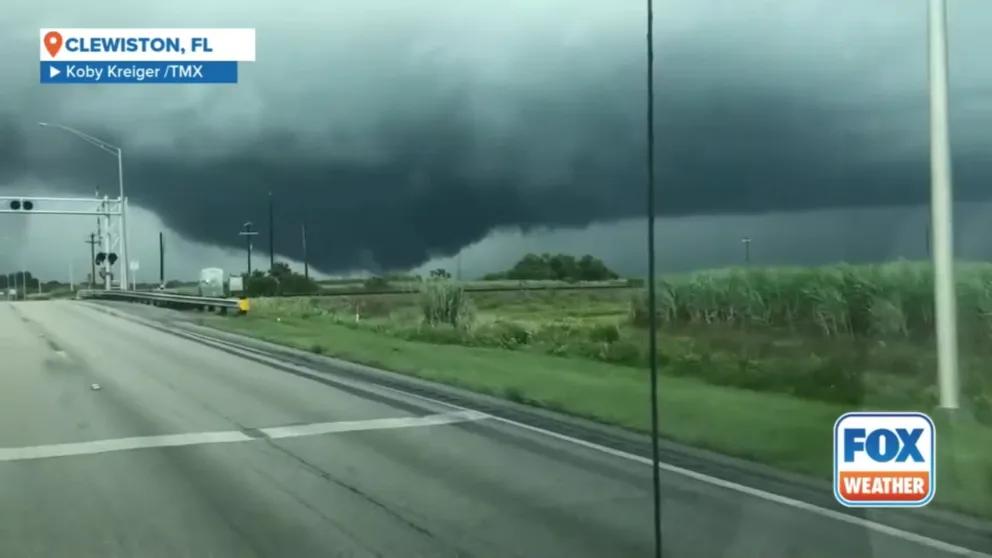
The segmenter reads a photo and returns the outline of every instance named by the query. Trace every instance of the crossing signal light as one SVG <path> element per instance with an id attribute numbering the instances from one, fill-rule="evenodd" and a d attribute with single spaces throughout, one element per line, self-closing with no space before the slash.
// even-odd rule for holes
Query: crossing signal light
<path id="1" fill-rule="evenodd" d="M 29 211 L 35 208 L 32 200 L 13 200 L 9 202 L 9 208 L 14 211 L 23 210 Z"/>
<path id="2" fill-rule="evenodd" d="M 117 261 L 118 257 L 116 253 L 111 253 L 106 257 L 108 257 L 110 265 L 114 265 Z"/>
<path id="3" fill-rule="evenodd" d="M 98 254 L 97 252 L 95 259 L 95 263 L 98 265 L 102 265 L 107 256 L 107 254 L 103 252 L 99 252 Z"/>

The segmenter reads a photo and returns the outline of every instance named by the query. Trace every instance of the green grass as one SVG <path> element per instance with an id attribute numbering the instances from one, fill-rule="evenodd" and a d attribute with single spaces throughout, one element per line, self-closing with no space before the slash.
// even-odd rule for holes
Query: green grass
<path id="1" fill-rule="evenodd" d="M 332 315 L 289 312 L 285 306 L 272 307 L 263 302 L 259 311 L 239 318 L 210 317 L 205 324 L 312 351 L 556 410 L 639 431 L 649 430 L 648 377 L 645 369 L 611 364 L 586 358 L 560 357 L 528 351 L 410 341 L 339 321 Z M 794 397 L 786 394 L 761 392 L 716 385 L 690 377 L 662 377 L 660 396 L 661 429 L 664 436 L 684 443 L 827 479 L 831 472 L 831 429 L 837 416 L 856 407 Z M 937 504 L 992 518 L 992 453 L 989 449 L 992 430 L 963 419 L 956 427 L 953 443 L 942 438 L 938 446 L 940 454 Z M 311 308 L 301 302 L 298 308 Z"/>

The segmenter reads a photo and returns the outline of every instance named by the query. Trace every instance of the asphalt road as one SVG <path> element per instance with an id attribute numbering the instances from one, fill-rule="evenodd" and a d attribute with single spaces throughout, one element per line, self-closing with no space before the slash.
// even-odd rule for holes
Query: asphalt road
<path id="1" fill-rule="evenodd" d="M 100 312 L 78 301 L 0 303 L 0 556 L 197 556 L 520 556 L 617 557 L 652 556 L 651 468 L 636 461 L 471 413 L 369 387 L 366 393 L 338 389 Z M 952 549 L 926 543 L 904 533 L 874 529 L 667 471 L 662 480 L 665 556 L 814 557 L 935 557 L 956 555 Z"/>

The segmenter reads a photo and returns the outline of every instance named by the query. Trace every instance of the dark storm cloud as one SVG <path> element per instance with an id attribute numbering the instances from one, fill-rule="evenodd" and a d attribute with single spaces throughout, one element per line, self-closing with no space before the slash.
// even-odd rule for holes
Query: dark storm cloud
<path id="1" fill-rule="evenodd" d="M 113 166 L 65 139 L 26 128 L 49 113 L 128 147 L 126 170 L 131 202 L 156 212 L 167 225 L 196 241 L 237 246 L 240 223 L 251 219 L 265 232 L 267 192 L 275 197 L 277 251 L 299 258 L 299 224 L 309 225 L 311 259 L 324 270 L 364 267 L 406 268 L 460 249 L 499 227 L 579 226 L 643 214 L 644 138 L 643 22 L 640 11 L 603 2 L 571 16 L 555 12 L 521 15 L 516 35 L 479 28 L 476 42 L 465 25 L 508 25 L 491 11 L 467 20 L 396 19 L 385 29 L 368 28 L 320 46 L 329 50 L 326 73 L 277 52 L 288 27 L 254 22 L 259 31 L 259 61 L 244 68 L 239 89 L 158 96 L 149 92 L 19 87 L 22 111 L 0 111 L 0 185 L 25 174 L 81 192 L 114 183 Z M 664 215 L 751 213 L 851 206 L 904 205 L 925 202 L 928 185 L 925 9 L 902 2 L 846 2 L 783 2 L 744 2 L 668 3 L 673 17 L 660 19 L 657 93 L 659 212 Z M 992 11 L 977 2 L 959 2 L 952 29 L 953 79 L 956 194 L 959 200 L 988 200 L 991 105 L 986 101 L 992 78 L 977 71 L 976 53 L 992 43 L 975 30 L 992 23 Z M 35 33 L 23 41 L 33 51 Z"/>

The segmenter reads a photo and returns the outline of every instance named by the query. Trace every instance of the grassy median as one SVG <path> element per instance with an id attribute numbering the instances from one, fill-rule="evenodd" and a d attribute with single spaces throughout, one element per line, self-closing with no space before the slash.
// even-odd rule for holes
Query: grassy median
<path id="1" fill-rule="evenodd" d="M 415 295 L 258 300 L 249 316 L 206 319 L 206 325 L 390 370 L 641 431 L 650 429 L 644 330 L 631 325 L 631 292 L 566 293 L 497 293 L 474 296 L 473 327 L 426 327 Z M 917 399 L 930 393 L 901 370 L 908 365 L 927 366 L 933 349 L 921 343 L 864 343 L 854 352 L 850 340 L 826 340 L 775 332 L 727 331 L 717 327 L 681 327 L 662 336 L 661 431 L 672 440 L 827 479 L 831 473 L 831 436 L 834 419 L 848 410 L 931 410 L 932 403 Z M 940 438 L 937 504 L 992 518 L 992 428 L 962 417 L 955 426 L 954 436 Z M 837 390 L 836 371 L 854 365 L 865 369 L 851 384 Z M 814 382 L 825 383 L 813 392 Z"/>

